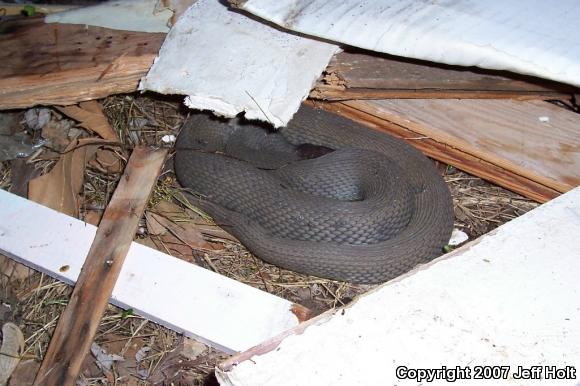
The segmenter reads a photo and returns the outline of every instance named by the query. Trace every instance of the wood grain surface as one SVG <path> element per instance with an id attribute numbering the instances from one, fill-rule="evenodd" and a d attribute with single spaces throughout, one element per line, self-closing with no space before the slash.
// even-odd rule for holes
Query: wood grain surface
<path id="1" fill-rule="evenodd" d="M 540 101 L 480 100 L 432 100 L 400 100 L 348 101 L 344 103 L 357 109 L 410 129 L 422 135 L 463 151 L 481 159 L 558 191 L 565 192 L 580 185 L 580 115 L 549 103 Z"/>
<path id="2" fill-rule="evenodd" d="M 60 317 L 41 366 L 36 377 L 34 385 L 58 386 L 74 385 L 84 358 L 89 350 L 102 316 L 108 303 L 125 258 L 134 237 L 138 224 L 167 154 L 167 149 L 155 150 L 144 148 L 135 148 L 112 198 L 106 209 L 68 304 Z"/>
<path id="3" fill-rule="evenodd" d="M 310 94 L 311 98 L 327 100 L 416 98 L 438 98 L 442 99 L 455 98 L 490 99 L 555 99 L 567 97 L 571 94 L 579 92 L 577 88 L 568 85 L 513 73 L 447 65 L 397 57 L 366 51 L 359 52 L 343 52 L 336 55 L 331 61 L 324 74 L 319 80 Z"/>
<path id="4" fill-rule="evenodd" d="M 504 168 L 470 153 L 461 147 L 453 146 L 424 134 L 424 131 L 418 131 L 403 122 L 396 123 L 358 108 L 360 104 L 354 102 L 350 103 L 335 102 L 331 103 L 317 102 L 313 105 L 336 113 L 375 129 L 403 139 L 407 142 L 421 151 L 428 156 L 456 167 L 459 169 L 480 177 L 539 202 L 545 202 L 560 195 L 559 191 L 515 172 Z"/>
<path id="5" fill-rule="evenodd" d="M 0 109 L 22 108 L 37 105 L 67 105 L 87 100 L 101 98 L 112 94 L 132 92 L 136 90 L 139 82 L 149 69 L 165 37 L 165 34 L 122 31 L 90 26 L 65 24 L 45 24 L 41 17 L 28 18 L 0 21 Z"/>

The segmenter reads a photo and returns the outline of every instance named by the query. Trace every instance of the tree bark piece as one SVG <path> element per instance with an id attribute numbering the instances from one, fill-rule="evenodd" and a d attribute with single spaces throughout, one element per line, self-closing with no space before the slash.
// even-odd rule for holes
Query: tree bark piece
<path id="1" fill-rule="evenodd" d="M 145 148 L 135 148 L 117 188 L 106 210 L 70 300 L 58 323 L 40 369 L 36 377 L 34 385 L 73 385 L 79 373 L 82 362 L 89 350 L 100 320 L 108 303 L 125 258 L 135 234 L 137 226 L 166 157 L 167 150 L 153 150 Z"/>

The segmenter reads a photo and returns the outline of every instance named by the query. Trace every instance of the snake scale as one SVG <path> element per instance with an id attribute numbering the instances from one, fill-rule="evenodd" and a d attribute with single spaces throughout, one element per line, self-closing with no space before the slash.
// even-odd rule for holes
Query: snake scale
<path id="1" fill-rule="evenodd" d="M 286 127 L 274 132 L 258 124 L 233 120 L 227 121 L 201 113 L 190 116 L 184 125 L 176 144 L 175 169 L 178 181 L 194 194 L 188 196 L 192 203 L 211 215 L 215 221 L 234 235 L 255 255 L 273 264 L 296 271 L 322 277 L 360 283 L 373 283 L 386 281 L 436 257 L 449 239 L 453 224 L 453 208 L 449 190 L 431 161 L 403 141 L 328 112 L 303 106 Z"/>

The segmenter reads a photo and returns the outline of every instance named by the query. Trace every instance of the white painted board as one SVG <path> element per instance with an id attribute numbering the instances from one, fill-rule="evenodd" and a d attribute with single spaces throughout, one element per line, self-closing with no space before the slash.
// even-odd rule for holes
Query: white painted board
<path id="1" fill-rule="evenodd" d="M 173 12 L 169 9 L 162 9 L 156 8 L 158 0 L 112 0 L 97 5 L 79 8 L 48 15 L 44 19 L 46 23 L 82 24 L 120 30 L 147 32 L 169 32 L 169 20 L 173 16 Z"/>
<path id="2" fill-rule="evenodd" d="M 541 0 L 512 1 L 496 0 L 344 0 L 339 2 L 326 0 L 301 0 L 289 1 L 267 0 L 229 0 L 245 10 L 288 29 L 366 49 L 407 57 L 457 65 L 503 70 L 532 75 L 580 86 L 580 35 L 577 30 L 580 17 L 580 2 L 576 0 L 561 0 L 557 2 Z"/>
<path id="3" fill-rule="evenodd" d="M 290 311 L 293 303 L 134 242 L 131 246 L 113 292 L 111 302 L 125 309 L 132 308 L 135 313 L 230 353 L 245 350 L 299 323 L 298 318 Z M 96 233 L 96 227 L 7 192 L 0 189 L 0 252 L 24 264 L 70 284 L 76 281 Z"/>
<path id="4" fill-rule="evenodd" d="M 184 103 L 192 109 L 209 110 L 224 117 L 233 117 L 244 111 L 246 118 L 269 122 L 276 127 L 284 126 L 297 110 L 332 57 L 338 50 L 337 46 L 284 32 L 229 9 L 218 0 L 199 0 L 183 14 L 168 35 L 153 66 L 140 85 L 140 90 L 149 90 L 161 93 L 187 95 Z"/>
<path id="5" fill-rule="evenodd" d="M 487 380 L 458 380 L 455 385 L 579 385 L 580 379 L 580 191 L 579 187 L 502 226 L 495 231 L 460 249 L 398 278 L 359 298 L 354 304 L 315 320 L 302 332 L 283 339 L 279 345 L 265 354 L 243 361 L 229 371 L 218 371 L 218 377 L 222 385 L 246 386 L 273 385 L 279 386 L 298 385 L 445 385 L 454 384 L 440 380 L 422 382 L 398 379 L 395 370 L 400 366 L 415 369 L 469 367 L 474 378 L 476 366 L 508 366 L 507 379 Z M 566 380 L 517 380 L 518 366 L 528 368 L 539 366 L 546 377 L 546 365 L 568 370 Z"/>

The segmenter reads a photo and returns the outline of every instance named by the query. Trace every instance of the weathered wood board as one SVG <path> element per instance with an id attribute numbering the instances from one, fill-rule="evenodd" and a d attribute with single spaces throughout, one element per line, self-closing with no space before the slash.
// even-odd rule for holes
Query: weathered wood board
<path id="1" fill-rule="evenodd" d="M 451 99 L 456 98 L 487 99 L 551 99 L 568 98 L 572 94 L 579 93 L 580 89 L 569 85 L 512 73 L 434 63 L 397 57 L 376 53 L 371 54 L 367 51 L 359 52 L 343 52 L 335 55 L 310 94 L 311 98 L 326 100 L 366 99 L 429 98 Z"/>
<path id="2" fill-rule="evenodd" d="M 40 16 L 28 19 L 7 20 L 0 23 L 0 109 L 24 108 L 36 105 L 66 105 L 119 93 L 132 92 L 136 90 L 140 79 L 148 71 L 164 39 L 166 34 L 121 31 L 81 25 L 57 24 L 45 24 Z"/>
<path id="3" fill-rule="evenodd" d="M 167 155 L 167 149 L 154 149 L 139 147 L 133 150 L 121 179 L 106 209 L 67 306 L 60 316 L 49 345 L 35 379 L 34 385 L 57 385 L 67 386 L 75 384 L 85 357 L 89 351 L 100 322 L 136 232 L 139 222 Z"/>
<path id="4" fill-rule="evenodd" d="M 437 141 L 462 150 L 505 169 L 533 180 L 561 192 L 565 192 L 580 185 L 580 116 L 563 108 L 541 101 L 456 100 L 378 100 L 361 102 L 353 101 L 346 104 L 413 130 Z"/>

